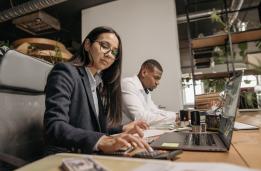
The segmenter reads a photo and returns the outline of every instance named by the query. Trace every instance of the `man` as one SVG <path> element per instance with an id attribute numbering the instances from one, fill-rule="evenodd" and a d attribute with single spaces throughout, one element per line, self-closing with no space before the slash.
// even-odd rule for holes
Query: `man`
<path id="1" fill-rule="evenodd" d="M 142 65 L 140 70 L 137 76 L 130 77 L 122 79 L 122 97 L 123 99 L 122 104 L 123 104 L 122 108 L 123 112 L 123 123 L 126 123 L 130 121 L 137 120 L 143 120 L 147 122 L 151 126 L 162 125 L 160 124 L 174 123 L 176 119 L 176 113 L 159 109 L 154 103 L 151 98 L 150 91 L 153 91 L 159 84 L 162 74 L 163 70 L 161 65 L 155 59 L 150 59 L 145 61 Z"/>

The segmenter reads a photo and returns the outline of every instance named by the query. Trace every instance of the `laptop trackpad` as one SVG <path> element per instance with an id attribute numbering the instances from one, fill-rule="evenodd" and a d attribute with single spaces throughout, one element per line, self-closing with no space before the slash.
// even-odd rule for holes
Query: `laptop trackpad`
<path id="1" fill-rule="evenodd" d="M 186 145 L 191 146 L 189 145 L 198 146 L 216 146 L 217 144 L 217 142 L 215 140 L 215 134 L 199 134 L 187 133 L 189 134 L 185 134 L 184 145 Z"/>

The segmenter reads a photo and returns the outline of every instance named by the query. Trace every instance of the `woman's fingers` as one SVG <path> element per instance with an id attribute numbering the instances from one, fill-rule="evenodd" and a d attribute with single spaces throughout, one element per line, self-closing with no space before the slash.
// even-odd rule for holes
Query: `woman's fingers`
<path id="1" fill-rule="evenodd" d="M 134 136 L 130 134 L 125 134 L 123 133 L 118 136 L 113 137 L 105 136 L 102 137 L 98 145 L 98 149 L 104 152 L 105 153 L 115 152 L 124 147 L 135 147 L 145 149 L 148 151 L 153 151 L 151 147 L 142 139 L 140 137 Z"/>
<path id="2" fill-rule="evenodd" d="M 146 150 L 152 152 L 150 151 L 154 151 L 153 150 L 146 141 L 138 137 L 136 137 L 132 135 L 127 134 L 125 135 L 122 137 L 120 137 L 124 139 L 133 145 L 135 147 L 145 148 Z"/>
<path id="3" fill-rule="evenodd" d="M 149 125 L 144 121 L 142 120 L 138 120 L 136 124 L 134 124 L 140 127 L 140 128 L 144 130 L 149 129 Z"/>
<path id="4" fill-rule="evenodd" d="M 142 139 L 136 136 L 130 135 L 132 134 L 127 134 L 124 138 L 129 142 L 133 144 L 133 143 L 137 144 L 137 147 L 144 148 L 146 147 L 144 146 L 142 140 L 141 142 Z"/>
<path id="5" fill-rule="evenodd" d="M 104 152 L 105 153 L 115 152 L 116 151 L 123 147 L 129 147 L 133 146 L 127 141 L 122 139 L 118 139 L 117 137 L 106 136 L 102 136 L 100 140 L 99 139 L 98 149 Z"/>
<path id="6" fill-rule="evenodd" d="M 145 140 L 141 139 L 144 146 L 146 150 L 150 152 L 155 151 L 153 149 Z"/>
<path id="7" fill-rule="evenodd" d="M 134 121 L 127 124 L 123 126 L 123 132 L 132 133 L 136 133 L 135 127 L 138 127 L 144 130 L 149 129 L 149 125 L 145 122 L 141 120 L 136 120 L 138 121 Z"/>
<path id="8" fill-rule="evenodd" d="M 144 135 L 143 131 L 139 126 L 135 125 L 135 128 L 134 126 L 135 131 L 139 136 L 140 137 L 142 138 Z"/>
<path id="9" fill-rule="evenodd" d="M 115 145 L 117 150 L 118 150 L 123 147 L 129 147 L 133 146 L 131 142 L 128 141 L 121 137 L 117 137 L 119 138 L 116 138 L 116 144 Z"/>

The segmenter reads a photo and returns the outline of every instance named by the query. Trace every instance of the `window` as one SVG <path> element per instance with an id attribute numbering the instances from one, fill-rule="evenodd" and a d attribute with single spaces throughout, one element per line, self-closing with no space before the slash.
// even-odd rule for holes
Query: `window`
<path id="1" fill-rule="evenodd" d="M 194 105 L 194 93 L 193 86 L 191 78 L 189 81 L 184 81 L 183 84 L 183 104 L 186 105 Z M 246 75 L 248 76 L 243 76 L 242 79 L 241 88 L 250 87 L 255 87 L 257 84 L 257 77 L 253 75 Z M 202 81 L 201 80 L 197 80 L 195 89 L 196 91 L 196 95 L 202 94 L 205 93 L 204 90 L 204 86 Z"/>
<path id="2" fill-rule="evenodd" d="M 183 82 L 183 104 L 186 105 L 194 105 L 194 96 L 193 83 L 192 83 L 193 81 L 191 79 L 187 82 Z M 196 93 L 196 95 L 204 93 L 204 89 L 203 84 L 200 80 L 195 81 L 196 83 L 195 89 Z"/>
<path id="3" fill-rule="evenodd" d="M 243 76 L 242 79 L 241 88 L 250 87 L 255 87 L 257 84 L 257 77 L 253 75 L 245 75 L 247 76 Z"/>

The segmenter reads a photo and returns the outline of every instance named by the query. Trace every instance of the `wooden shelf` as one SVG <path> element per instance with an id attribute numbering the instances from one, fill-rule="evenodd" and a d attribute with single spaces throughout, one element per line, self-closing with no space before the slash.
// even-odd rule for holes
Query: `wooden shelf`
<path id="1" fill-rule="evenodd" d="M 231 77 L 232 73 L 229 74 L 228 72 L 219 72 L 217 73 L 212 73 L 198 74 L 194 75 L 194 79 L 196 80 L 211 79 L 217 79 L 226 78 L 230 75 Z"/>
<path id="2" fill-rule="evenodd" d="M 252 30 L 243 32 L 235 33 L 232 34 L 232 41 L 233 43 L 237 43 L 251 41 L 260 40 L 261 38 L 261 29 L 257 29 L 259 30 Z"/>
<path id="3" fill-rule="evenodd" d="M 192 48 L 194 49 L 208 47 L 220 45 L 224 44 L 224 43 L 228 36 L 226 35 L 228 34 L 222 34 L 224 35 L 210 36 L 202 38 L 193 39 L 192 42 Z"/>
<path id="4" fill-rule="evenodd" d="M 215 72 L 217 73 L 212 73 L 196 74 L 194 75 L 194 79 L 196 80 L 211 79 L 215 79 L 228 78 L 228 76 L 232 76 L 233 73 L 231 71 L 230 73 L 226 72 Z M 256 71 L 252 69 L 246 69 L 248 70 L 244 70 L 244 75 L 254 75 L 261 74 Z"/>
<path id="5" fill-rule="evenodd" d="M 22 39 L 16 40 L 13 44 L 17 51 L 27 55 L 41 58 L 45 59 L 51 62 L 57 58 L 58 61 L 60 57 L 61 59 L 66 61 L 70 59 L 73 55 L 69 52 L 63 44 L 57 41 L 44 38 L 24 38 Z M 32 45 L 37 48 L 36 49 L 32 51 L 29 51 L 29 47 Z M 54 49 L 58 48 L 59 50 L 60 55 L 58 57 L 57 55 L 57 51 Z"/>
<path id="6" fill-rule="evenodd" d="M 192 48 L 194 49 L 208 47 L 216 46 L 225 44 L 226 40 L 228 40 L 228 35 L 226 34 L 221 34 L 223 35 L 210 36 L 202 38 L 193 39 L 192 42 Z M 231 34 L 232 38 L 232 43 L 237 43 L 251 41 L 260 40 L 261 38 L 261 29 L 254 29 L 256 30 L 251 30 L 242 32 L 234 33 Z"/>

